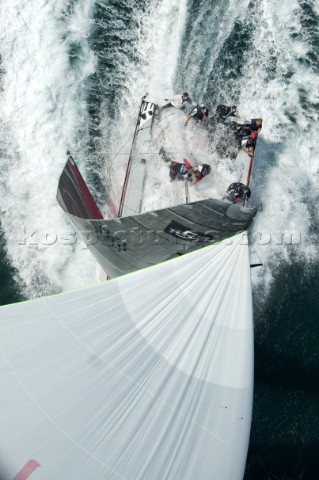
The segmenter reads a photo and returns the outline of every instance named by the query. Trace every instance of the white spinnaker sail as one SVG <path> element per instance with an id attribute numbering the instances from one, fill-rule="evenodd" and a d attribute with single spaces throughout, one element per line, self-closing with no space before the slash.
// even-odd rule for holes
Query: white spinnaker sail
<path id="1" fill-rule="evenodd" d="M 253 339 L 252 304 L 248 247 L 242 234 L 233 238 L 163 263 L 84 290 L 8 306 L 0 308 L 0 480 L 23 479 L 67 480 L 129 479 L 235 480 L 243 478 L 250 431 L 253 387 Z"/>

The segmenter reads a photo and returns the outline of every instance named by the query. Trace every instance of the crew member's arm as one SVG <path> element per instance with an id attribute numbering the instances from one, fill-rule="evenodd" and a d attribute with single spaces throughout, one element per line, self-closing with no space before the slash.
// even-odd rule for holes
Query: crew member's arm
<path id="1" fill-rule="evenodd" d="M 186 115 L 184 126 L 187 126 L 190 119 L 191 119 L 192 115 L 191 114 L 187 114 L 189 115 Z"/>
<path id="2" fill-rule="evenodd" d="M 170 96 L 169 98 L 163 99 L 173 105 L 176 108 L 182 108 L 184 104 L 183 101 L 182 95 L 180 94 L 176 94 L 178 95 Z"/>
<path id="3" fill-rule="evenodd" d="M 187 175 L 187 180 L 190 181 L 191 181 L 193 172 L 194 172 L 194 168 L 192 164 L 186 159 L 184 157 L 183 161 L 185 165 L 186 165 L 188 170 Z"/>
<path id="4" fill-rule="evenodd" d="M 195 116 L 198 112 L 198 110 L 196 106 L 187 116 L 186 114 L 186 117 L 184 125 L 187 126 L 188 123 L 191 118 Z"/>
<path id="5" fill-rule="evenodd" d="M 245 198 L 249 199 L 251 196 L 251 191 L 249 187 L 246 187 L 244 190 L 244 198 Z"/>
<path id="6" fill-rule="evenodd" d="M 229 107 L 231 108 L 230 112 L 230 116 L 237 118 L 240 118 L 240 116 L 236 109 L 233 108 L 233 106 Z"/>
<path id="7" fill-rule="evenodd" d="M 193 165 L 185 158 L 183 160 L 184 164 L 189 168 L 187 169 L 193 169 Z"/>
<path id="8" fill-rule="evenodd" d="M 253 157 L 254 155 L 254 150 L 253 146 L 249 146 L 248 148 L 244 147 L 243 149 L 242 147 L 242 151 L 243 151 L 249 155 L 247 156 Z"/>
<path id="9" fill-rule="evenodd" d="M 192 186 L 201 181 L 203 177 L 195 177 L 195 178 L 190 184 L 190 186 Z"/>
<path id="10" fill-rule="evenodd" d="M 195 176 L 194 180 L 190 183 L 190 186 L 192 186 L 196 184 L 197 183 L 203 179 L 201 178 L 203 178 L 201 174 L 198 170 L 197 167 L 193 167 L 194 174 Z"/>
<path id="11" fill-rule="evenodd" d="M 177 94 L 177 95 L 172 96 L 164 99 L 164 101 L 171 102 L 176 101 L 174 102 L 179 101 L 181 101 L 181 95 Z"/>
<path id="12" fill-rule="evenodd" d="M 207 124 L 209 119 L 208 115 L 204 115 L 203 117 L 203 121 L 206 125 Z"/>

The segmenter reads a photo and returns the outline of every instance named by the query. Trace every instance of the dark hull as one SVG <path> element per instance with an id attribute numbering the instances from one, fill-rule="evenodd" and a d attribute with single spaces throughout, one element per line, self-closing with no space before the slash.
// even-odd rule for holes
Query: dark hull
<path id="1" fill-rule="evenodd" d="M 107 220 L 103 219 L 79 172 L 73 159 L 70 155 L 60 178 L 57 197 L 60 205 L 108 276 L 114 277 L 135 271 L 207 246 L 246 230 L 250 224 L 255 214 L 255 210 L 213 199 L 209 199 L 141 214 Z"/>

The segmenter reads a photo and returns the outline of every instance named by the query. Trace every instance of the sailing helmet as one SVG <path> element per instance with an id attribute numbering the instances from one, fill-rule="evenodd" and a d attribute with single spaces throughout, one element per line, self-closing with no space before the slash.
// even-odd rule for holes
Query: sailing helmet
<path id="1" fill-rule="evenodd" d="M 201 174 L 203 177 L 209 174 L 210 174 L 211 170 L 211 166 L 207 164 L 203 164 L 201 171 Z"/>
<path id="2" fill-rule="evenodd" d="M 187 92 L 184 92 L 182 95 L 182 96 L 184 99 L 188 99 L 189 95 Z"/>

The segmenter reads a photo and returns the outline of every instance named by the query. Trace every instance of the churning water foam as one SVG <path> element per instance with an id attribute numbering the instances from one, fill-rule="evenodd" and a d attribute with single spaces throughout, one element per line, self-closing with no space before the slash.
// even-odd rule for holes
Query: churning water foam
<path id="1" fill-rule="evenodd" d="M 194 16 L 185 1 L 177 8 L 176 3 L 160 2 L 161 16 L 150 7 L 147 25 L 141 22 L 140 41 L 136 46 L 142 60 L 138 65 L 125 65 L 128 74 L 127 89 L 132 100 L 123 100 L 121 110 L 135 117 L 137 99 L 147 90 L 154 96 L 154 101 L 168 93 L 188 89 L 199 101 L 206 100 L 212 112 L 218 102 L 235 101 L 242 116 L 248 119 L 262 117 L 264 121 L 263 129 L 258 141 L 252 185 L 254 201 L 259 210 L 252 229 L 251 238 L 264 265 L 263 269 L 253 271 L 254 282 L 261 282 L 265 286 L 269 285 L 281 262 L 289 262 L 297 256 L 310 264 L 316 255 L 315 241 L 312 233 L 319 215 L 314 207 L 318 201 L 317 185 L 319 176 L 317 131 L 318 117 L 318 66 L 311 61 L 316 46 L 311 40 L 311 28 L 307 29 L 304 9 L 296 0 L 288 4 L 279 0 L 252 2 L 242 1 L 239 9 L 237 1 L 211 3 L 208 9 L 206 3 Z M 211 86 L 208 82 L 217 64 L 223 61 L 225 43 L 241 28 L 246 33 L 238 50 L 232 52 L 229 47 L 226 53 L 234 65 L 239 65 L 231 79 L 220 78 L 215 90 L 221 94 L 224 87 L 223 98 L 218 97 L 215 91 L 211 99 Z M 318 2 L 312 2 L 314 11 L 317 15 L 319 10 Z M 179 41 L 167 42 L 169 36 Z M 237 60 L 242 54 L 242 64 Z"/>
<path id="2" fill-rule="evenodd" d="M 186 0 L 155 0 L 147 3 L 146 12 L 131 5 L 136 27 L 135 41 L 126 41 L 125 49 L 131 51 L 131 57 L 115 50 L 112 60 L 117 78 L 123 82 L 123 93 L 117 99 L 116 117 L 109 117 L 107 98 L 100 122 L 100 152 L 105 158 L 106 181 L 112 180 L 113 197 L 118 201 L 140 99 L 147 92 L 154 101 L 186 89 L 200 101 L 205 100 L 212 111 L 217 103 L 236 100 L 240 112 L 245 118 L 263 117 L 264 126 L 258 142 L 252 187 L 255 203 L 263 206 L 255 220 L 252 235 L 264 264 L 263 276 L 269 284 L 272 277 L 271 271 L 284 260 L 289 261 L 292 249 L 288 239 L 297 244 L 293 251 L 311 261 L 315 254 L 311 233 L 317 214 L 313 207 L 318 199 L 317 188 L 318 176 L 316 130 L 318 119 L 318 104 L 317 73 L 310 61 L 313 47 L 303 23 L 304 12 L 297 1 L 261 0 L 257 3 L 243 1 L 239 10 L 237 1 L 213 2 L 208 9 L 204 6 L 194 14 Z M 9 256 L 18 270 L 28 296 L 36 296 L 54 291 L 65 290 L 96 281 L 101 272 L 94 261 L 81 245 L 62 245 L 64 232 L 72 231 L 57 204 L 55 197 L 58 178 L 63 166 L 67 148 L 75 152 L 80 168 L 88 153 L 89 123 L 85 84 L 90 75 L 96 71 L 97 57 L 88 40 L 94 21 L 94 1 L 71 2 L 63 0 L 56 3 L 37 0 L 36 7 L 21 0 L 2 0 L 0 16 L 2 22 L 1 47 L 3 90 L 1 96 L 1 130 L 4 141 L 1 149 L 2 175 L 1 187 L 3 227 L 6 237 Z M 220 79 L 212 96 L 209 79 L 222 60 L 225 44 L 240 25 L 249 32 L 249 49 L 232 53 L 234 64 L 240 54 L 244 60 L 231 79 Z M 82 51 L 76 62 L 70 62 L 70 49 L 75 45 Z M 114 16 L 108 26 L 112 31 L 112 21 L 119 23 L 120 19 Z M 318 2 L 313 2 L 313 9 L 319 12 Z M 259 274 L 254 272 L 254 280 L 260 282 Z M 55 234 L 60 241 L 54 243 Z M 221 98 L 223 87 L 227 90 Z"/>
<path id="3" fill-rule="evenodd" d="M 257 215 L 252 232 L 253 236 L 260 240 L 257 246 L 265 265 L 262 274 L 268 283 L 272 278 L 282 261 L 289 261 L 297 256 L 305 262 L 312 262 L 316 255 L 315 241 L 312 232 L 319 218 L 317 213 L 319 169 L 318 161 L 319 147 L 316 138 L 317 134 L 319 97 L 318 90 L 318 65 L 311 61 L 314 47 L 311 42 L 309 29 L 305 27 L 305 14 L 297 0 L 289 2 L 262 0 L 252 10 L 249 20 L 253 29 L 253 48 L 246 61 L 239 101 L 244 116 L 261 116 L 264 120 L 264 127 L 258 143 L 254 176 L 254 193 L 262 207 L 262 212 Z M 319 11 L 319 5 L 316 1 L 317 15 Z"/>
<path id="4" fill-rule="evenodd" d="M 33 297 L 65 289 L 71 289 L 95 280 L 96 264 L 90 255 L 72 243 L 73 237 L 62 240 L 71 229 L 56 201 L 57 182 L 65 162 L 67 149 L 79 152 L 80 162 L 85 155 L 87 136 L 87 116 L 83 85 L 87 77 L 95 70 L 95 58 L 87 43 L 91 22 L 91 12 L 93 1 L 79 1 L 72 11 L 68 11 L 68 1 L 48 2 L 41 0 L 32 3 L 21 0 L 3 0 L 0 7 L 1 33 L 2 90 L 0 99 L 1 157 L 1 204 L 2 226 L 6 238 L 8 254 L 13 264 L 19 271 L 19 281 L 27 297 Z M 82 60 L 72 67 L 69 55 L 70 46 L 79 43 L 82 49 Z"/>

